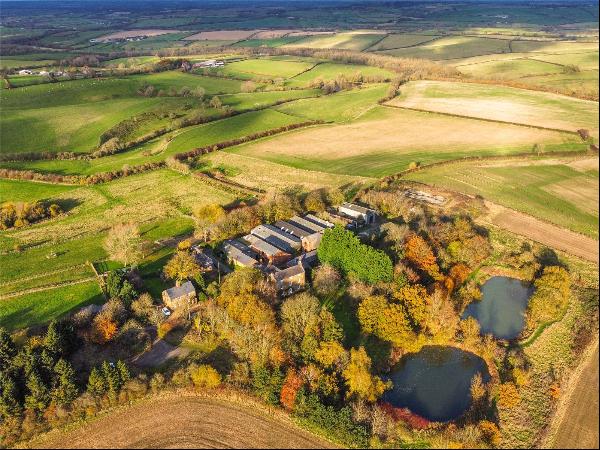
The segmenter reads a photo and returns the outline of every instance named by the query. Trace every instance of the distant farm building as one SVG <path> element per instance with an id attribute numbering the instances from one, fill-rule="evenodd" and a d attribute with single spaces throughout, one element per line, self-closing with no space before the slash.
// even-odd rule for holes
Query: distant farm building
<path id="1" fill-rule="evenodd" d="M 198 68 L 213 68 L 222 67 L 226 64 L 222 61 L 219 61 L 212 59 L 208 60 L 202 62 L 194 63 L 192 67 L 195 69 Z"/>
<path id="2" fill-rule="evenodd" d="M 174 310 L 182 307 L 188 304 L 196 303 L 196 291 L 193 285 L 190 281 L 187 281 L 180 286 L 173 287 L 162 292 L 162 298 L 165 305 Z"/>

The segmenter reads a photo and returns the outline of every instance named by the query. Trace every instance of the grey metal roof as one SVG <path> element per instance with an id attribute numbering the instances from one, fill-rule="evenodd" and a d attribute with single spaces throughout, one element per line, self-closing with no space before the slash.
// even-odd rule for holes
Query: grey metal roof
<path id="1" fill-rule="evenodd" d="M 231 240 L 229 241 L 225 241 L 223 245 L 223 249 L 226 254 L 229 258 L 233 259 L 244 265 L 248 266 L 252 266 L 258 264 L 258 261 L 252 257 L 252 250 L 247 246 L 243 243 L 236 240 Z"/>
<path id="2" fill-rule="evenodd" d="M 250 234 L 243 237 L 242 239 L 247 242 L 251 246 L 258 251 L 268 256 L 275 256 L 287 253 L 257 236 Z"/>
<path id="3" fill-rule="evenodd" d="M 298 216 L 294 216 L 286 222 L 292 223 L 291 224 L 315 233 L 316 232 L 323 232 L 326 228 L 324 225 L 318 224 L 304 218 Z"/>
<path id="4" fill-rule="evenodd" d="M 187 281 L 180 286 L 175 286 L 166 290 L 165 292 L 170 299 L 176 299 L 196 292 L 194 286 L 190 281 Z"/>
<path id="5" fill-rule="evenodd" d="M 356 204 L 345 202 L 339 207 L 341 208 L 345 208 L 362 214 L 366 214 L 370 212 L 374 212 L 374 210 Z"/>
<path id="6" fill-rule="evenodd" d="M 256 226 L 250 233 L 285 251 L 290 253 L 301 247 L 301 242 L 299 238 L 286 233 L 275 227 L 268 224 Z"/>
<path id="7" fill-rule="evenodd" d="M 297 237 L 303 238 L 315 233 L 312 231 L 308 231 L 293 224 L 289 222 L 285 221 L 277 221 L 274 225 L 285 232 Z"/>
<path id="8" fill-rule="evenodd" d="M 333 228 L 334 224 L 328 221 L 322 219 L 312 214 L 308 214 L 304 216 L 304 220 L 305 219 L 318 225 L 320 225 L 326 228 Z"/>
<path id="9" fill-rule="evenodd" d="M 287 267 L 291 267 L 296 265 L 301 264 L 305 269 L 313 267 L 318 261 L 317 250 L 312 250 L 312 251 L 304 253 L 291 260 L 287 263 Z"/>

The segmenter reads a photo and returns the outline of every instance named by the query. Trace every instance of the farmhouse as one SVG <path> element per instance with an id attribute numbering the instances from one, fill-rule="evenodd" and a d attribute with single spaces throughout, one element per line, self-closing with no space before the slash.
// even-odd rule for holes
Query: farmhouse
<path id="1" fill-rule="evenodd" d="M 338 212 L 342 214 L 359 222 L 363 222 L 365 224 L 370 224 L 374 223 L 377 217 L 377 214 L 375 210 L 351 203 L 345 202 L 338 207 Z"/>
<path id="2" fill-rule="evenodd" d="M 258 254 L 265 260 L 267 264 L 271 264 L 278 265 L 283 264 L 291 258 L 291 254 L 280 249 L 258 237 L 252 234 L 248 234 L 242 238 L 249 246 L 252 250 Z"/>
<path id="3" fill-rule="evenodd" d="M 180 286 L 173 287 L 162 292 L 162 298 L 165 305 L 174 310 L 182 307 L 186 304 L 190 304 L 196 302 L 196 292 L 193 285 L 189 280 Z"/>
<path id="4" fill-rule="evenodd" d="M 305 271 L 302 265 L 298 264 L 282 270 L 277 270 L 271 273 L 270 277 L 275 284 L 278 293 L 283 296 L 290 295 L 304 288 L 305 284 Z"/>
<path id="5" fill-rule="evenodd" d="M 223 252 L 225 255 L 228 263 L 241 267 L 253 267 L 258 265 L 259 263 L 251 249 L 243 243 L 237 240 L 229 240 L 224 242 L 223 247 Z"/>
<path id="6" fill-rule="evenodd" d="M 273 225 L 263 224 L 252 229 L 251 234 L 260 238 L 286 252 L 292 253 L 301 249 L 302 245 L 301 240 L 297 237 L 283 231 Z"/>
<path id="7" fill-rule="evenodd" d="M 299 238 L 301 242 L 302 247 L 304 251 L 311 251 L 316 249 L 320 243 L 322 235 L 322 233 L 318 232 L 308 231 L 305 229 L 286 221 L 277 221 L 274 225 L 284 232 L 292 235 Z"/>

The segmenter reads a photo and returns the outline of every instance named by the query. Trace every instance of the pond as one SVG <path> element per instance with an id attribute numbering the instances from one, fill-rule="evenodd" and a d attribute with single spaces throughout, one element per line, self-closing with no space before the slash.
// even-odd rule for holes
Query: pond
<path id="1" fill-rule="evenodd" d="M 525 313 L 529 299 L 533 292 L 531 285 L 518 279 L 498 276 L 489 279 L 482 287 L 482 300 L 471 302 L 464 311 L 463 318 L 474 317 L 479 323 L 482 334 L 490 334 L 499 339 L 516 339 L 523 329 L 525 322 Z"/>
<path id="2" fill-rule="evenodd" d="M 454 347 L 434 346 L 426 346 L 420 352 L 403 357 L 395 367 L 388 379 L 393 382 L 393 388 L 385 393 L 383 399 L 398 408 L 408 408 L 414 413 L 429 420 L 442 422 L 456 419 L 468 409 L 471 401 L 470 385 L 473 378 L 479 372 L 485 381 L 489 380 L 489 374 L 485 362 L 477 356 Z"/>

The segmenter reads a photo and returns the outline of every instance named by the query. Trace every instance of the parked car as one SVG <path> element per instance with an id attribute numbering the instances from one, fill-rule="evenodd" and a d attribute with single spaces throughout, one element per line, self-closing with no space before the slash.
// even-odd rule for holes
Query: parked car
<path id="1" fill-rule="evenodd" d="M 165 317 L 169 317 L 172 314 L 169 308 L 167 307 L 163 307 L 161 310 L 161 311 Z"/>

